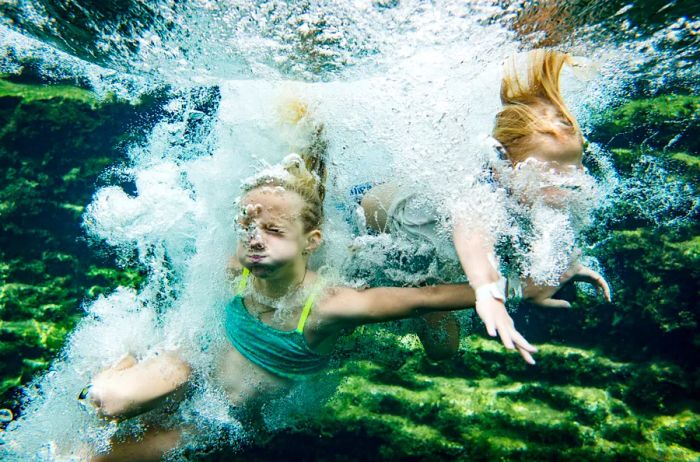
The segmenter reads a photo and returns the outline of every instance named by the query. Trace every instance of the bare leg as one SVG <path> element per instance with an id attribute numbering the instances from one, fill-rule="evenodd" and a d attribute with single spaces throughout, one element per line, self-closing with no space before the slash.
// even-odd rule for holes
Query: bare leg
<path id="1" fill-rule="evenodd" d="M 446 359 L 454 355 L 458 351 L 460 330 L 456 317 L 451 312 L 435 312 L 423 316 L 424 324 L 419 328 L 418 335 L 428 356 L 434 360 Z M 367 226 L 375 231 L 387 232 L 390 218 L 387 212 L 398 190 L 398 186 L 388 183 L 373 187 L 363 198 L 361 204 L 367 220 Z"/>
<path id="2" fill-rule="evenodd" d="M 387 232 L 388 218 L 388 211 L 398 190 L 396 185 L 390 183 L 386 183 L 374 187 L 367 192 L 362 199 L 361 203 L 367 222 L 367 226 L 372 229 L 379 232 Z"/>
<path id="3" fill-rule="evenodd" d="M 163 352 L 159 355 L 137 363 L 133 357 L 127 356 L 116 365 L 99 373 L 93 380 L 89 395 L 89 399 L 103 417 L 119 419 L 126 418 L 145 412 L 156 407 L 168 398 L 175 398 L 182 392 L 191 375 L 191 367 L 173 352 Z"/>
<path id="4" fill-rule="evenodd" d="M 460 326 L 456 316 L 451 312 L 433 312 L 422 316 L 424 323 L 419 329 L 417 333 L 428 357 L 433 360 L 438 360 L 447 359 L 455 355 L 459 349 Z"/>
<path id="5" fill-rule="evenodd" d="M 113 443 L 112 449 L 109 454 L 101 455 L 92 458 L 90 462 L 121 462 L 125 461 L 134 462 L 142 462 L 161 461 L 164 454 L 177 447 L 181 440 L 182 434 L 182 430 L 178 429 L 169 430 L 157 429 L 150 429 L 142 437 L 137 440 L 133 439 Z"/>

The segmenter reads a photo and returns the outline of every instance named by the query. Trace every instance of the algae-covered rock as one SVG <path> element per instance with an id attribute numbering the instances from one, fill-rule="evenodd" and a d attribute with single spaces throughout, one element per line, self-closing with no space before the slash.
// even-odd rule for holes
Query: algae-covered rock
<path id="1" fill-rule="evenodd" d="M 16 386 L 27 382 L 34 372 L 43 370 L 62 345 L 64 339 L 81 314 L 81 304 L 84 300 L 109 291 L 118 285 L 137 286 L 143 276 L 137 269 L 118 270 L 109 254 L 101 255 L 89 248 L 82 236 L 80 216 L 95 189 L 98 176 L 122 154 L 120 150 L 144 133 L 137 128 L 157 116 L 163 97 L 146 99 L 139 104 L 97 98 L 89 91 L 71 86 L 30 84 L 0 79 L 0 160 L 3 166 L 0 191 L 0 394 L 5 406 L 16 406 L 11 395 Z"/>
<path id="2" fill-rule="evenodd" d="M 499 342 L 472 335 L 462 340 L 460 356 L 436 364 L 427 360 L 415 335 L 397 335 L 390 329 L 372 327 L 364 329 L 348 341 L 347 347 L 362 352 L 352 354 L 339 368 L 340 386 L 320 408 L 303 413 L 303 422 L 295 422 L 278 431 L 263 444 L 254 444 L 236 456 L 229 453 L 204 460 L 272 460 L 293 455 L 296 460 L 338 461 L 351 460 L 383 460 L 478 461 L 507 460 L 694 461 L 699 457 L 697 437 L 691 434 L 700 422 L 697 413 L 687 410 L 683 392 L 668 398 L 668 408 L 641 411 L 633 401 L 644 398 L 634 392 L 642 381 L 649 389 L 662 388 L 670 377 L 659 373 L 659 368 L 674 367 L 668 363 L 635 363 L 614 361 L 597 351 L 550 344 L 540 345 L 537 366 L 528 366 L 513 352 L 507 353 Z M 397 345 L 398 355 L 385 355 L 382 345 Z"/>
<path id="3" fill-rule="evenodd" d="M 636 148 L 642 146 L 658 150 L 667 149 L 679 150 L 683 147 L 696 156 L 700 150 L 700 140 L 697 135 L 700 130 L 700 96 L 669 94 L 646 99 L 631 100 L 620 106 L 604 112 L 597 118 L 592 135 L 593 139 L 604 141 L 609 147 Z"/>
<path id="4" fill-rule="evenodd" d="M 672 360 L 688 368 L 687 373 L 691 374 L 698 367 L 700 342 L 698 327 L 700 320 L 697 302 L 700 291 L 700 255 L 698 244 L 700 238 L 693 229 L 679 234 L 656 232 L 650 229 L 641 228 L 633 230 L 608 230 L 606 241 L 598 247 L 596 254 L 606 272 L 607 278 L 613 287 L 613 303 L 604 303 L 590 295 L 579 293 L 573 301 L 573 309 L 552 311 L 523 307 L 513 314 L 517 324 L 530 341 L 552 341 L 604 348 L 607 352 L 639 359 L 661 356 Z"/>
<path id="5" fill-rule="evenodd" d="M 157 4 L 128 0 L 117 2 L 96 2 L 79 0 L 70 2 L 47 0 L 34 1 L 34 0 L 19 2 L 10 1 L 0 3 L 0 13 L 9 20 L 9 24 L 26 34 L 30 34 L 73 55 L 89 61 L 106 64 L 127 65 L 127 60 L 138 48 L 138 37 L 156 22 L 165 21 L 163 13 Z M 121 39 L 121 47 L 105 46 L 106 37 L 117 33 Z M 48 27 L 37 18 L 51 17 L 51 27 Z"/>
<path id="6" fill-rule="evenodd" d="M 698 246 L 700 235 L 698 216 L 700 177 L 698 171 L 700 128 L 700 99 L 696 96 L 670 94 L 650 98 L 633 100 L 598 115 L 590 137 L 609 149 L 621 177 L 616 207 L 595 231 L 595 253 L 614 288 L 614 304 L 600 305 L 587 297 L 580 297 L 571 313 L 555 313 L 551 323 L 536 314 L 532 324 L 545 323 L 552 327 L 540 338 L 575 339 L 577 334 L 582 339 L 590 338 L 618 352 L 644 357 L 653 354 L 672 358 L 688 367 L 696 367 L 699 347 L 697 301 L 700 290 L 700 264 Z"/>

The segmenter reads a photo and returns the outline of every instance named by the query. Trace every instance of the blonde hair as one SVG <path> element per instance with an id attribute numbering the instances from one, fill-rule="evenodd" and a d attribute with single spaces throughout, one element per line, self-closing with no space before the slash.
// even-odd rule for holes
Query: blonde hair
<path id="1" fill-rule="evenodd" d="M 530 51 L 527 56 L 528 70 L 525 81 L 518 75 L 515 58 L 507 64 L 501 86 L 500 96 L 503 107 L 496 116 L 493 137 L 503 145 L 510 160 L 514 163 L 522 161 L 533 147 L 530 137 L 536 133 L 558 136 L 563 132 L 581 137 L 580 127 L 562 99 L 560 87 L 560 75 L 564 65 L 573 63 L 568 54 L 550 50 L 539 49 Z M 570 129 L 555 126 L 536 112 L 536 106 L 544 105 L 552 105 L 571 125 Z"/>
<path id="2" fill-rule="evenodd" d="M 315 122 L 309 115 L 308 106 L 305 102 L 298 100 L 286 101 L 282 108 L 285 121 L 309 129 L 306 146 L 302 147 L 297 155 L 291 155 L 286 157 L 279 166 L 284 174 L 268 174 L 264 172 L 245 185 L 242 190 L 246 193 L 263 186 L 278 186 L 295 193 L 301 197 L 304 203 L 301 213 L 301 217 L 305 232 L 320 228 L 323 221 L 323 203 L 325 196 L 325 183 L 327 175 L 325 156 L 327 145 L 322 124 Z"/>

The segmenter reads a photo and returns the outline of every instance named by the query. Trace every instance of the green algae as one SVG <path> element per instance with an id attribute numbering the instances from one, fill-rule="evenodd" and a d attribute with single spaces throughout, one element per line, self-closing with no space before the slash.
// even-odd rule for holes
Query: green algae
<path id="1" fill-rule="evenodd" d="M 0 78 L 0 98 L 17 98 L 27 105 L 37 101 L 43 101 L 56 99 L 63 100 L 67 100 L 84 104 L 94 108 L 98 106 L 100 102 L 94 93 L 84 89 L 72 86 L 64 85 L 40 85 L 16 83 Z"/>
<path id="2" fill-rule="evenodd" d="M 647 359 L 651 353 L 671 359 L 690 371 L 697 368 L 697 350 L 699 346 L 697 300 L 700 290 L 699 229 L 697 218 L 698 190 L 700 183 L 698 172 L 700 145 L 700 98 L 694 95 L 670 94 L 650 98 L 639 98 L 607 111 L 601 111 L 594 121 L 590 138 L 609 148 L 612 161 L 624 180 L 644 172 L 648 161 L 660 168 L 661 179 L 670 185 L 683 184 L 674 200 L 683 202 L 688 213 L 658 217 L 661 223 L 668 221 L 673 224 L 659 226 L 655 217 L 635 216 L 639 204 L 622 202 L 615 212 L 615 217 L 608 228 L 601 231 L 594 253 L 601 263 L 614 289 L 615 303 L 603 306 L 580 294 L 574 304 L 576 311 L 546 319 L 535 314 L 535 322 L 551 325 L 540 338 L 595 338 L 597 344 L 611 354 Z M 566 325 L 561 322 L 566 317 L 570 324 Z M 662 399 L 653 406 L 663 406 Z"/>
<path id="3" fill-rule="evenodd" d="M 615 131 L 623 131 L 641 125 L 648 125 L 677 124 L 698 118 L 700 114 L 700 100 L 697 96 L 669 94 L 647 99 L 632 100 L 602 116 L 606 119 L 608 129 Z"/>
<path id="4" fill-rule="evenodd" d="M 634 460 L 648 461 L 665 460 L 692 461 L 700 455 L 693 434 L 700 420 L 695 412 L 689 410 L 641 412 L 630 403 L 628 390 L 639 378 L 639 364 L 611 359 L 594 350 L 550 344 L 539 345 L 538 365 L 532 367 L 510 360 L 516 354 L 506 352 L 498 342 L 473 335 L 464 338 L 461 347 L 462 355 L 437 364 L 427 360 L 414 334 L 396 334 L 389 328 L 372 327 L 348 341 L 363 352 L 343 361 L 339 369 L 340 384 L 315 417 L 281 433 L 285 436 L 263 447 L 246 451 L 244 455 L 257 454 L 256 460 L 272 460 L 284 443 L 303 441 L 312 435 L 323 435 L 313 441 L 314 460 L 355 460 L 371 458 L 385 460 L 601 460 L 605 461 Z M 484 363 L 493 361 L 496 354 L 500 373 L 483 378 L 463 371 L 466 362 Z M 400 343 L 402 351 L 400 362 L 381 354 L 373 355 L 376 339 L 383 343 L 392 339 Z M 651 363 L 644 367 L 657 375 L 659 364 Z M 559 364 L 559 371 L 554 375 L 545 364 Z M 568 377 L 578 373 L 578 384 L 572 384 Z M 355 438 L 363 444 L 347 444 Z M 658 385 L 662 378 L 657 378 L 652 385 Z M 385 374 L 390 365 L 393 374 Z"/>
<path id="5" fill-rule="evenodd" d="M 695 235 L 691 239 L 679 242 L 673 242 L 669 243 L 670 246 L 680 252 L 682 256 L 694 260 L 700 259 L 700 236 Z"/>
<path id="6" fill-rule="evenodd" d="M 634 230 L 618 230 L 611 233 L 610 239 L 606 244 L 604 263 L 611 270 L 619 275 L 620 280 L 626 282 L 618 287 L 618 295 L 624 302 L 619 308 L 625 317 L 625 327 L 630 328 L 654 325 L 660 327 L 664 333 L 682 329 L 696 329 L 698 324 L 695 297 L 697 293 L 700 261 L 700 252 L 698 252 L 698 235 L 692 235 L 686 240 L 683 235 L 678 236 L 671 233 L 660 233 L 644 228 Z"/>
<path id="7" fill-rule="evenodd" d="M 416 347 L 409 359 L 398 368 L 407 382 L 418 381 L 427 387 L 405 387 L 379 380 L 381 366 L 365 360 L 350 360 L 341 369 L 344 377 L 335 393 L 328 401 L 319 418 L 312 423 L 311 431 L 320 431 L 327 436 L 348 431 L 382 436 L 381 457 L 390 460 L 501 460 L 536 460 L 540 457 L 549 460 L 696 460 L 700 454 L 688 436 L 700 421 L 698 415 L 689 411 L 666 414 L 640 414 L 627 402 L 625 390 L 636 380 L 638 365 L 611 360 L 594 351 L 555 345 L 541 345 L 538 354 L 538 366 L 523 366 L 532 379 L 524 381 L 520 370 L 501 366 L 504 379 L 462 377 L 451 370 L 461 368 L 455 359 L 442 364 L 443 374 L 435 374 L 420 348 Z M 463 341 L 464 361 L 482 361 L 496 353 L 506 363 L 507 354 L 497 342 L 470 335 Z M 558 381 L 543 363 L 559 364 Z M 668 428 L 668 437 L 659 437 L 662 428 Z M 582 385 L 559 384 L 563 382 L 582 382 Z M 569 380 L 571 374 L 578 374 L 578 380 Z"/>
<path id="8" fill-rule="evenodd" d="M 683 152 L 679 152 L 669 155 L 673 160 L 681 163 L 695 173 L 695 174 L 700 173 L 700 157 Z"/>
<path id="9" fill-rule="evenodd" d="M 151 106 L 137 105 L 108 98 L 100 100 L 87 90 L 65 85 L 40 85 L 0 79 L 0 159 L 5 167 L 0 185 L 0 330 L 0 393 L 4 407 L 16 407 L 15 393 L 18 384 L 27 383 L 36 372 L 45 370 L 51 359 L 62 347 L 65 337 L 82 315 L 81 304 L 118 286 L 137 287 L 145 275 L 137 268 L 117 269 L 112 256 L 94 254 L 82 238 L 81 216 L 99 177 L 122 153 L 119 148 L 128 140 L 136 140 L 130 127 L 152 110 L 157 101 L 150 101 Z"/>
<path id="10" fill-rule="evenodd" d="M 341 346 L 358 351 L 340 368 L 343 379 L 321 414 L 301 434 L 319 432 L 329 438 L 328 449 L 351 434 L 381 436 L 381 442 L 374 442 L 383 460 L 668 460 L 691 461 L 699 456 L 697 442 L 691 433 L 700 420 L 696 412 L 697 402 L 689 399 L 696 393 L 696 388 L 683 369 L 669 361 L 616 360 L 598 349 L 552 344 L 538 345 L 537 365 L 531 368 L 517 354 L 505 352 L 499 342 L 474 335 L 463 338 L 461 346 L 462 355 L 436 364 L 426 358 L 415 335 L 398 335 L 389 329 L 366 327 Z M 430 433 L 422 431 L 419 445 L 411 428 L 432 428 Z M 386 355 L 386 345 L 396 345 L 397 354 Z M 642 231 L 633 232 L 629 235 L 638 237 Z M 343 460 L 330 457 L 318 460 Z"/>
<path id="11" fill-rule="evenodd" d="M 592 133 L 592 140 L 603 141 L 611 148 L 619 148 L 631 150 L 631 152 L 639 152 L 640 147 L 650 150 L 664 151 L 670 149 L 681 152 L 681 148 L 687 149 L 687 153 L 694 157 L 699 152 L 700 142 L 696 136 L 700 122 L 700 97 L 692 95 L 668 94 L 651 98 L 631 100 L 616 108 L 601 112 L 593 121 L 595 128 Z M 616 157 L 624 152 L 612 150 Z M 629 156 L 630 152 L 623 155 Z"/>

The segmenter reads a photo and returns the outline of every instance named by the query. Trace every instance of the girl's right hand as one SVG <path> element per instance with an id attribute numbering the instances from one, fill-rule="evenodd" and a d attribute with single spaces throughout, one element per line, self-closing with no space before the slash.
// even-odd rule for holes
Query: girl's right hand
<path id="1" fill-rule="evenodd" d="M 497 299 L 492 297 L 485 297 L 476 301 L 476 312 L 484 323 L 488 334 L 492 337 L 499 335 L 504 346 L 509 349 L 517 349 L 520 354 L 527 363 L 535 365 L 535 362 L 531 354 L 537 352 L 537 348 L 531 345 L 514 327 L 514 322 L 507 312 L 503 301 Z"/>

